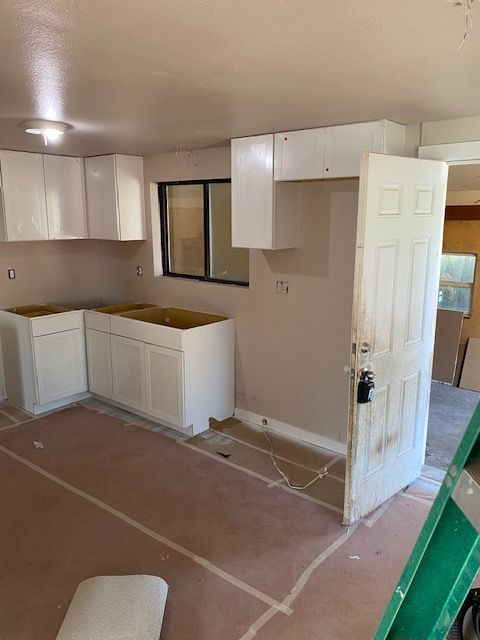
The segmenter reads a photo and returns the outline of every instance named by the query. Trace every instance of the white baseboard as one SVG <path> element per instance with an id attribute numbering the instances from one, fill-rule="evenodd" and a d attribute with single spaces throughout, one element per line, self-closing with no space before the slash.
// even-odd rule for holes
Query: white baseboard
<path id="1" fill-rule="evenodd" d="M 280 421 L 256 414 L 236 407 L 234 416 L 237 418 L 260 426 L 264 425 L 269 429 L 280 434 L 296 439 L 324 448 L 341 455 L 346 455 L 347 445 L 339 441 L 334 440 L 327 437 L 312 433 L 304 429 Z M 262 421 L 266 420 L 266 424 Z"/>

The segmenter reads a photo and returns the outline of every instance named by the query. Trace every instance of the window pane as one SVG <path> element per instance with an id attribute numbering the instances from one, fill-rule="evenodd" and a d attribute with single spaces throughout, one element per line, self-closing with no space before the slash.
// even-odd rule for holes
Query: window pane
<path id="1" fill-rule="evenodd" d="M 462 311 L 467 314 L 470 313 L 470 304 L 472 291 L 470 287 L 458 287 L 450 285 L 445 285 L 441 284 L 439 289 L 438 308 L 457 311 Z"/>
<path id="2" fill-rule="evenodd" d="M 248 283 L 249 275 L 249 249 L 233 248 L 231 244 L 231 183 L 210 183 L 209 188 L 210 214 L 210 277 L 217 279 Z"/>
<path id="3" fill-rule="evenodd" d="M 467 283 L 473 283 L 474 279 L 476 256 L 472 255 L 450 254 L 442 254 L 440 280 L 447 281 Z"/>
<path id="4" fill-rule="evenodd" d="M 205 276 L 204 255 L 204 206 L 203 185 L 172 185 L 167 187 L 167 201 L 168 213 L 170 272 L 179 274 L 199 276 Z"/>

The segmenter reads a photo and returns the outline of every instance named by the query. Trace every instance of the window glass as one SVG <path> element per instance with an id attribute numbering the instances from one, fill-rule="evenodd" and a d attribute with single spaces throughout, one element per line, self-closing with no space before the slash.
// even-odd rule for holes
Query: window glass
<path id="1" fill-rule="evenodd" d="M 439 290 L 438 307 L 442 309 L 457 311 L 461 311 L 467 314 L 470 314 L 471 302 L 471 287 L 461 287 L 441 284 Z"/>
<path id="2" fill-rule="evenodd" d="M 226 179 L 159 184 L 159 191 L 163 274 L 231 284 L 249 285 L 249 249 L 233 248 L 231 236 L 231 181 Z"/>
<path id="3" fill-rule="evenodd" d="M 476 256 L 472 255 L 452 254 L 442 254 L 440 280 L 445 281 L 461 283 L 473 283 L 475 271 Z"/>
<path id="4" fill-rule="evenodd" d="M 210 277 L 215 279 L 248 283 L 249 275 L 249 249 L 235 248 L 231 247 L 231 183 L 211 183 L 208 185 L 209 193 L 210 223 Z"/>
<path id="5" fill-rule="evenodd" d="M 203 186 L 199 184 L 187 184 L 183 185 L 167 185 L 168 233 L 169 261 L 169 270 L 173 273 L 197 276 L 205 276 L 204 229 L 204 203 Z"/>

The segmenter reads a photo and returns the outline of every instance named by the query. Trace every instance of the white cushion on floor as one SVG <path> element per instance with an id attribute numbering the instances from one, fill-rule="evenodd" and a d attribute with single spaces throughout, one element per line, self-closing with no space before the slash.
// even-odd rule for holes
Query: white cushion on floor
<path id="1" fill-rule="evenodd" d="M 160 577 L 144 575 L 129 575 L 127 576 L 103 576 L 87 579 L 80 584 L 76 591 L 56 640 L 159 640 L 168 590 L 168 584 Z"/>

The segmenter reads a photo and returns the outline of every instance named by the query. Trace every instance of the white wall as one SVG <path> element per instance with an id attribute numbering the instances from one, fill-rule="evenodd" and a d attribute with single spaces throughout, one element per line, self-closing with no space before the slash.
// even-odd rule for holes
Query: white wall
<path id="1" fill-rule="evenodd" d="M 480 140 L 480 116 L 474 116 L 472 117 L 428 122 L 422 123 L 421 143 L 423 145 L 443 144 L 457 142 L 461 142 L 476 141 Z"/>
<path id="2" fill-rule="evenodd" d="M 302 428 L 310 433 L 345 442 L 348 406 L 348 377 L 342 369 L 349 364 L 351 315 L 358 188 L 357 179 L 303 184 L 301 199 L 301 248 L 291 250 L 250 252 L 250 288 L 154 276 L 152 239 L 138 246 L 134 255 L 120 265 L 130 300 L 143 300 L 164 305 L 174 305 L 229 315 L 236 321 L 236 369 L 237 407 Z M 150 227 L 150 183 L 173 180 L 221 178 L 230 176 L 230 148 L 219 148 L 186 154 L 165 154 L 145 158 L 144 169 L 146 182 L 147 226 Z M 277 279 L 289 281 L 289 295 L 275 294 Z M 144 278 L 135 277 L 135 265 L 144 265 Z"/>

